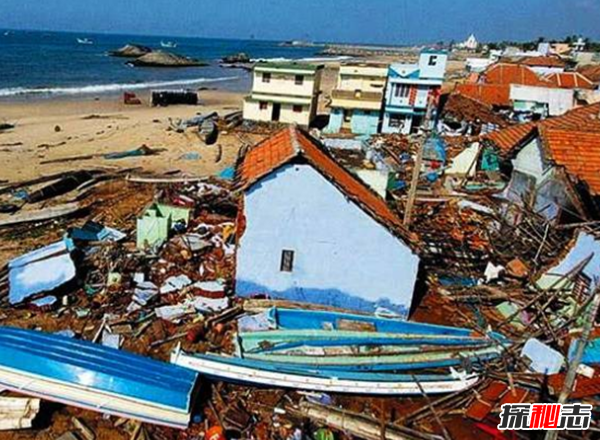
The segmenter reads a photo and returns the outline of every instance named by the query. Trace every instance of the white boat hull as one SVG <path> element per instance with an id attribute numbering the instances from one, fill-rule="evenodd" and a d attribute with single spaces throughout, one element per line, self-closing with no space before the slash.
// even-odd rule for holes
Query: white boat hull
<path id="1" fill-rule="evenodd" d="M 196 371 L 204 375 L 216 379 L 258 386 L 291 388 L 311 391 L 365 395 L 422 395 L 418 382 L 381 382 L 369 380 L 353 380 L 302 375 L 276 372 L 263 370 L 195 357 L 176 350 L 171 357 L 171 363 Z M 419 383 L 425 393 L 430 394 L 451 393 L 463 390 L 475 384 L 478 380 L 478 376 L 469 376 L 451 380 L 430 381 Z"/>

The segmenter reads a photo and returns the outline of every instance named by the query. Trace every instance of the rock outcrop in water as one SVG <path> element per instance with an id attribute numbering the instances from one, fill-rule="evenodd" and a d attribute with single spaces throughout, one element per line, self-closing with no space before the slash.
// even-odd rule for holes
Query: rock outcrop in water
<path id="1" fill-rule="evenodd" d="M 209 65 L 202 61 L 175 54 L 162 51 L 155 51 L 142 56 L 130 62 L 130 64 L 139 67 L 188 67 L 204 66 Z"/>
<path id="2" fill-rule="evenodd" d="M 110 52 L 110 55 L 117 57 L 132 58 L 138 58 L 143 56 L 152 52 L 152 49 L 149 47 L 138 45 L 132 44 L 128 44 L 123 47 L 117 50 Z"/>
<path id="3" fill-rule="evenodd" d="M 248 54 L 241 52 L 239 53 L 227 56 L 223 58 L 222 59 L 222 63 L 227 64 L 237 64 L 248 63 L 252 62 Z"/>

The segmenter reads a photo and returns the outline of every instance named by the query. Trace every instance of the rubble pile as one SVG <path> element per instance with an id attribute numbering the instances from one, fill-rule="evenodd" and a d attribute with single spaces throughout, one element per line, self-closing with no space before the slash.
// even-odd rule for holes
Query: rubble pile
<path id="1" fill-rule="evenodd" d="M 413 209 L 411 222 L 404 225 L 421 259 L 409 322 L 399 319 L 393 309 L 380 305 L 375 314 L 353 308 L 344 309 L 272 295 L 266 288 L 256 287 L 253 295 L 238 296 L 237 257 L 245 226 L 244 204 L 238 183 L 215 178 L 136 178 L 105 170 L 80 171 L 42 181 L 8 185 L 0 189 L 3 210 L 17 213 L 46 210 L 56 204 L 85 202 L 85 210 L 57 216 L 28 218 L 20 224 L 4 223 L 0 233 L 19 248 L 5 251 L 10 257 L 0 275 L 0 346 L 29 352 L 1 332 L 16 327 L 32 333 L 31 341 L 46 338 L 49 359 L 60 348 L 62 361 L 76 364 L 90 381 L 84 385 L 100 393 L 111 391 L 117 402 L 137 387 L 119 387 L 122 381 L 138 382 L 152 406 L 167 398 L 160 415 L 142 405 L 125 410 L 109 406 L 93 408 L 48 385 L 41 396 L 5 373 L 0 360 L 0 377 L 6 377 L 8 393 L 0 395 L 0 413 L 11 413 L 0 429 L 23 429 L 23 438 L 35 438 L 35 430 L 44 430 L 49 438 L 212 439 L 298 439 L 401 438 L 406 439 L 503 438 L 497 426 L 503 403 L 554 403 L 565 393 L 573 402 L 598 404 L 598 330 L 594 326 L 598 303 L 599 236 L 596 221 L 558 224 L 526 204 L 507 202 L 501 190 L 472 186 L 468 191 L 445 184 L 445 172 L 472 140 L 387 135 L 374 137 L 365 150 L 331 151 L 330 156 L 349 169 L 366 168 L 390 171 L 388 202 L 400 219 L 406 209 Z M 341 175 L 313 145 L 302 145 L 328 173 L 329 180 L 341 179 L 354 191 L 358 180 Z M 135 354 L 127 365 L 104 364 L 102 359 L 79 358 L 101 346 L 105 357 Z M 297 256 L 284 248 L 279 272 L 291 272 Z M 417 155 L 423 149 L 423 162 L 414 192 L 410 188 Z M 148 383 L 164 377 L 171 381 L 158 394 Z M 133 374 L 140 364 L 156 360 L 147 376 Z M 467 183 L 478 182 L 485 170 L 465 177 Z M 591 438 L 584 430 L 566 438 Z M 256 271 L 268 263 L 257 258 Z M 65 346 L 78 346 L 77 353 L 68 352 Z M 254 164 L 262 173 L 262 158 Z M 72 384 L 71 393 L 84 393 Z M 183 394 L 186 407 L 177 406 Z"/>

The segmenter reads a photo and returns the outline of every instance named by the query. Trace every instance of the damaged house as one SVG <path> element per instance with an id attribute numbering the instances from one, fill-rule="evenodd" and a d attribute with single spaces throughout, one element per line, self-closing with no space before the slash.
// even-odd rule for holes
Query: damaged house
<path id="1" fill-rule="evenodd" d="M 245 297 L 263 294 L 277 298 L 373 312 L 379 307 L 391 310 L 403 317 L 407 316 L 411 307 L 420 262 L 408 233 L 384 200 L 360 180 L 337 163 L 320 143 L 299 128 L 292 127 L 280 131 L 249 150 L 239 161 L 236 172 L 237 184 L 243 195 L 238 220 L 238 241 L 235 282 L 237 294 Z"/>
<path id="2" fill-rule="evenodd" d="M 475 135 L 484 134 L 509 125 L 505 118 L 495 112 L 492 106 L 484 102 L 457 92 L 443 95 L 441 101 L 441 114 L 439 131 L 453 135 Z"/>
<path id="3" fill-rule="evenodd" d="M 418 132 L 425 121 L 426 111 L 430 102 L 437 104 L 438 97 L 444 80 L 448 56 L 447 52 L 432 50 L 425 50 L 420 53 L 418 64 L 392 64 L 389 69 L 387 86 L 385 90 L 385 101 L 382 128 L 382 133 L 395 133 L 408 134 Z"/>
<path id="4" fill-rule="evenodd" d="M 541 122 L 524 124 L 497 131 L 487 135 L 484 141 L 496 147 L 511 163 L 510 181 L 504 193 L 505 198 L 518 204 L 529 206 L 547 218 L 561 222 L 578 221 L 598 217 L 598 198 L 600 191 L 600 103 L 573 110 L 560 117 L 545 120 Z"/>

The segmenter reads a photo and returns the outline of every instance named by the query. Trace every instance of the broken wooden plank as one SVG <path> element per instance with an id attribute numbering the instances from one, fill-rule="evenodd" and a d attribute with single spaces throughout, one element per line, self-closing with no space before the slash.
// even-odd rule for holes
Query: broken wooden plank
<path id="1" fill-rule="evenodd" d="M 83 206 L 78 203 L 68 203 L 39 210 L 31 211 L 22 211 L 13 215 L 6 215 L 0 216 L 0 228 L 26 223 L 38 222 L 50 220 L 75 214 L 87 208 L 86 206 Z"/>

